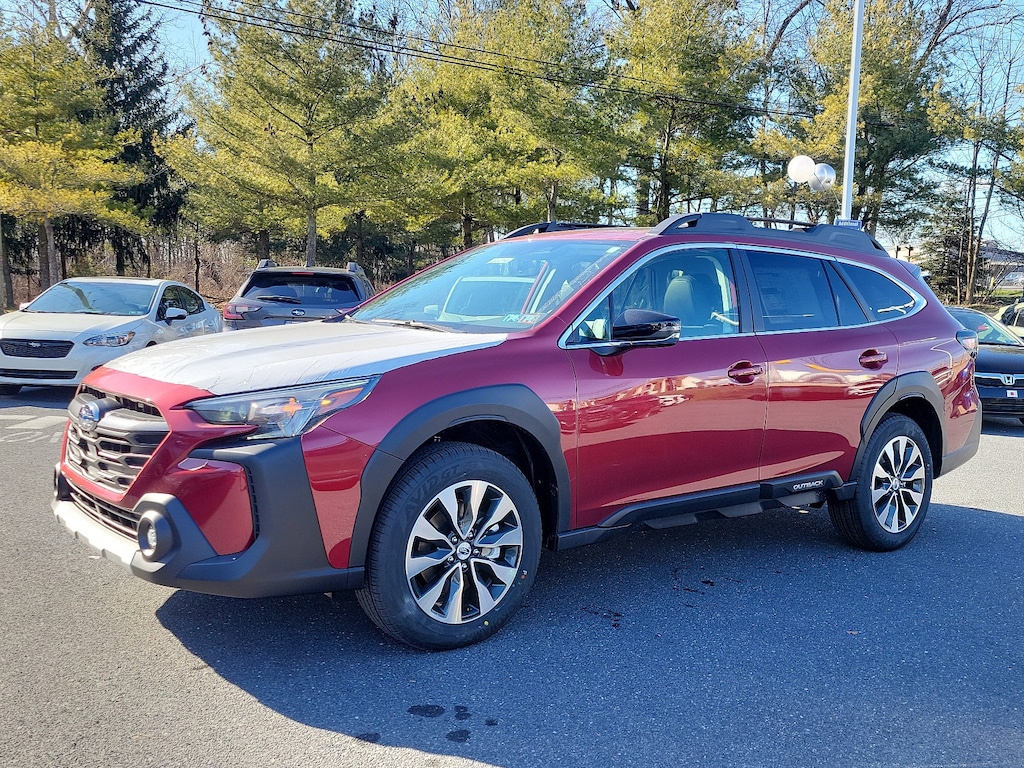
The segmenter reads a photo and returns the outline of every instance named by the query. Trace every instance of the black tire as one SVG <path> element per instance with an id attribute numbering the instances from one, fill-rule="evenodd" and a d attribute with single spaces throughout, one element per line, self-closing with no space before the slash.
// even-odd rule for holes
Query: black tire
<path id="1" fill-rule="evenodd" d="M 915 536 L 925 518 L 930 500 L 934 473 L 931 453 L 925 434 L 911 418 L 898 414 L 891 414 L 883 419 L 869 439 L 859 469 L 855 496 L 849 500 L 830 500 L 828 505 L 831 520 L 839 534 L 853 546 L 872 551 L 889 551 L 904 546 Z"/>
<path id="2" fill-rule="evenodd" d="M 17 395 L 21 389 L 21 385 L 5 384 L 0 385 L 0 396 L 10 396 Z"/>
<path id="3" fill-rule="evenodd" d="M 451 649 L 482 641 L 502 627 L 522 604 L 534 580 L 540 556 L 542 524 L 534 490 L 516 466 L 496 452 L 468 443 L 439 443 L 416 452 L 391 487 L 380 508 L 369 544 L 365 587 L 356 593 L 362 609 L 381 630 L 410 646 L 430 650 Z"/>

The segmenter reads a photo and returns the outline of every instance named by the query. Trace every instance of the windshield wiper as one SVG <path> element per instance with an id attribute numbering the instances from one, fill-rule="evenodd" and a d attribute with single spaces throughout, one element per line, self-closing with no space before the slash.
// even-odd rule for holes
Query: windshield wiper
<path id="1" fill-rule="evenodd" d="M 420 321 L 406 320 L 383 318 L 375 318 L 368 322 L 376 323 L 380 323 L 402 327 L 413 328 L 436 331 L 447 332 L 455 332 L 451 327 Z"/>
<path id="2" fill-rule="evenodd" d="M 270 301 L 293 304 L 300 304 L 301 300 L 295 297 L 274 295 L 269 296 L 262 296 L 258 299 L 265 301 Z"/>

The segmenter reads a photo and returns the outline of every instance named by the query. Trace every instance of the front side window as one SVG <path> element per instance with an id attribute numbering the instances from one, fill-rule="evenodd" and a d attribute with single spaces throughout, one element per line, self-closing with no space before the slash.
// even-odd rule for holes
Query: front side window
<path id="1" fill-rule="evenodd" d="M 616 319 L 628 310 L 652 310 L 680 319 L 680 338 L 711 337 L 738 333 L 739 325 L 734 274 L 728 252 L 719 248 L 696 248 L 669 252 L 642 263 L 626 274 L 606 296 L 582 319 L 568 339 L 570 345 L 606 341 L 615 338 L 612 329 Z"/>
<path id="2" fill-rule="evenodd" d="M 164 319 L 169 308 L 176 308 L 185 309 L 180 299 L 177 287 L 173 286 L 169 286 L 165 290 L 162 296 L 158 312 L 158 319 Z"/>

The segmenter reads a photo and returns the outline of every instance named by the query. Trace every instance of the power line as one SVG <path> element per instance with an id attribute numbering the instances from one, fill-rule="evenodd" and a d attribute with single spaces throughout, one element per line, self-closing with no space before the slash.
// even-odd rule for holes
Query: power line
<path id="1" fill-rule="evenodd" d="M 606 79 L 604 73 L 592 69 L 568 66 L 569 73 L 561 75 L 537 73 L 516 67 L 472 59 L 446 52 L 441 49 L 454 48 L 465 53 L 474 53 L 523 64 L 534 64 L 552 68 L 567 68 L 564 64 L 525 57 L 452 43 L 446 43 L 339 20 L 336 24 L 376 35 L 384 35 L 433 46 L 438 50 L 429 51 L 396 42 L 388 44 L 354 35 L 319 33 L 299 23 L 269 16 L 208 6 L 197 0 L 178 0 L 178 4 L 156 0 L 138 0 L 142 4 L 232 23 L 242 23 L 276 32 L 284 32 L 311 39 L 343 43 L 372 52 L 394 52 L 413 58 L 460 66 L 481 71 L 508 73 L 519 77 L 566 85 L 594 88 L 635 97 L 666 100 L 699 106 L 735 110 L 742 113 L 782 117 L 814 118 L 809 112 L 687 97 L 674 93 L 618 86 L 601 80 Z M 665 85 L 629 75 L 617 75 L 616 79 L 636 82 L 646 85 Z M 286 10 L 287 15 L 300 19 L 319 22 L 321 18 Z"/>

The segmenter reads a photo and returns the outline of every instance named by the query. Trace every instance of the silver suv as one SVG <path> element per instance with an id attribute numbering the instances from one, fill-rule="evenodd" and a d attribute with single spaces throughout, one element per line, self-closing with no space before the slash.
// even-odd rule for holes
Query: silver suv
<path id="1" fill-rule="evenodd" d="M 280 267 L 270 260 L 262 260 L 236 294 L 223 308 L 224 330 L 230 330 L 279 325 L 338 317 L 360 304 L 376 292 L 362 267 L 351 261 L 345 269 L 322 267 Z"/>

